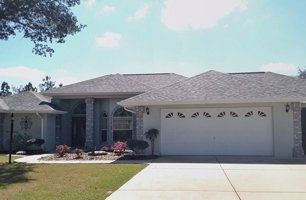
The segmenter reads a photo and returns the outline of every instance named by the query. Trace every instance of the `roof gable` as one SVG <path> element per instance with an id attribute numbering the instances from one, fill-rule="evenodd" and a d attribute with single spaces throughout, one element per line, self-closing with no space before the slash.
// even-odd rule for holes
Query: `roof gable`
<path id="1" fill-rule="evenodd" d="M 27 92 L 21 92 L 21 93 L 5 97 L 1 100 L 5 103 L 7 109 L 3 110 L 7 112 L 26 113 L 47 113 L 62 114 L 66 112 L 60 110 L 60 109 L 55 107 L 51 102 L 51 99 L 40 94 L 35 92 L 29 91 Z M 2 107 L 2 103 L 0 106 Z"/>

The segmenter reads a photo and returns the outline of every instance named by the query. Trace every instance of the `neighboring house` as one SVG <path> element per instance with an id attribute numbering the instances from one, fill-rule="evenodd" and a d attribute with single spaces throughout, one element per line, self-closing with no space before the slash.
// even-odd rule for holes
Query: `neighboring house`
<path id="1" fill-rule="evenodd" d="M 304 154 L 301 116 L 303 104 L 306 100 L 306 82 L 296 78 L 268 72 L 242 73 L 224 73 L 212 71 L 188 78 L 175 74 L 119 74 L 109 75 L 46 91 L 42 94 L 30 93 L 24 93 L 0 99 L 0 140 L 4 149 L 8 145 L 4 138 L 8 138 L 10 113 L 16 113 L 15 126 L 18 131 L 21 127 L 20 133 L 25 132 L 23 129 L 25 118 L 30 119 L 33 127 L 26 131 L 36 137 L 41 137 L 46 140 L 45 149 L 53 152 L 56 144 L 65 144 L 75 147 L 90 148 L 94 145 L 97 149 L 104 145 L 109 145 L 118 140 L 139 139 L 144 139 L 143 133 L 151 128 L 160 129 L 160 134 L 156 143 L 156 153 L 162 155 L 254 155 L 284 157 L 300 156 Z M 16 101 L 21 103 L 10 103 Z"/>

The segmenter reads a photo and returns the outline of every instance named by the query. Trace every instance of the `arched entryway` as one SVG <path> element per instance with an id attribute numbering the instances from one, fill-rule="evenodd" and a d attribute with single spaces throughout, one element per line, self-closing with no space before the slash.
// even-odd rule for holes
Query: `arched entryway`
<path id="1" fill-rule="evenodd" d="M 127 111 L 122 107 L 117 107 L 113 114 L 113 140 L 114 142 L 119 141 L 126 141 L 132 139 L 133 131 L 133 118 L 132 113 Z"/>
<path id="2" fill-rule="evenodd" d="M 78 104 L 73 108 L 72 113 L 72 140 L 71 145 L 72 147 L 76 147 L 83 148 L 85 144 L 86 125 L 86 106 L 85 102 L 83 102 Z"/>

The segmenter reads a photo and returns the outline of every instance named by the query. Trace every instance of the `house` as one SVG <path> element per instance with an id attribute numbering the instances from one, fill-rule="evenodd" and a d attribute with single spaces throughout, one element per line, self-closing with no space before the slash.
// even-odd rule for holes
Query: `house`
<path id="1" fill-rule="evenodd" d="M 190 78 L 171 73 L 153 74 L 113 74 L 49 90 L 40 94 L 29 92 L 7 97 L 0 100 L 0 138 L 2 149 L 8 148 L 6 140 L 9 130 L 10 113 L 15 113 L 15 122 L 16 132 L 29 134 L 46 139 L 45 150 L 54 151 L 55 145 L 60 144 L 67 144 L 74 147 L 90 148 L 94 146 L 98 148 L 104 145 L 111 144 L 115 141 L 133 139 L 144 139 L 143 133 L 150 128 L 155 128 L 161 131 L 156 143 L 155 153 L 162 155 L 251 155 L 285 157 L 300 156 L 304 155 L 302 127 L 306 129 L 304 117 L 303 103 L 306 102 L 306 81 L 297 78 L 269 72 L 233 73 L 223 73 L 215 71 L 209 71 Z"/>

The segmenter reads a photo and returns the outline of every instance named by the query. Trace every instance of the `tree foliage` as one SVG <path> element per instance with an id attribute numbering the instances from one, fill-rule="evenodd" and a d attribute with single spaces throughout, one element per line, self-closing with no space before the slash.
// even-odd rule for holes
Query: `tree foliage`
<path id="1" fill-rule="evenodd" d="M 79 24 L 77 19 L 71 10 L 72 7 L 80 4 L 80 0 L 0 0 L 0 40 L 7 40 L 12 36 L 16 36 L 16 32 L 20 32 L 24 38 L 30 39 L 34 44 L 33 53 L 44 56 L 50 55 L 51 56 L 54 51 L 49 45 L 53 42 L 60 43 L 65 43 L 65 38 L 69 35 L 73 35 L 81 30 L 86 25 Z"/>
<path id="2" fill-rule="evenodd" d="M 46 91 L 50 89 L 55 88 L 55 82 L 51 80 L 51 77 L 50 76 L 46 76 L 46 77 L 42 79 L 43 83 L 39 84 L 39 87 L 41 91 Z"/>
<path id="3" fill-rule="evenodd" d="M 298 68 L 298 77 L 301 79 L 306 79 L 306 69 L 304 68 L 305 69 Z"/>
<path id="4" fill-rule="evenodd" d="M 24 86 L 22 90 L 23 91 L 32 91 L 37 92 L 37 88 L 33 86 L 34 85 L 30 82 Z"/>
<path id="5" fill-rule="evenodd" d="M 4 81 L 4 83 L 3 81 L 1 85 L 0 96 L 8 96 L 12 94 L 11 89 L 10 91 L 10 87 L 8 83 Z"/>

